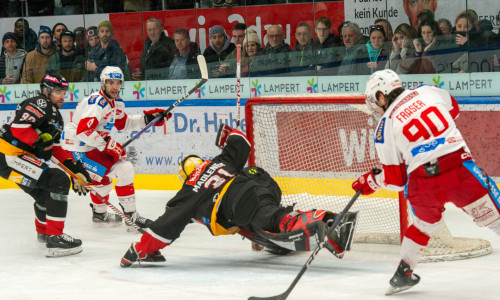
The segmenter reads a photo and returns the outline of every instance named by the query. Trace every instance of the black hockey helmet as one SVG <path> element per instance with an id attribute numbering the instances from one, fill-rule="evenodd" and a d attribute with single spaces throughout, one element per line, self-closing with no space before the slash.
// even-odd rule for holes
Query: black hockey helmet
<path id="1" fill-rule="evenodd" d="M 43 93 L 45 88 L 47 91 L 47 95 L 51 95 L 50 94 L 53 89 L 68 90 L 69 86 L 68 81 L 62 76 L 60 74 L 47 72 L 49 73 L 46 73 L 42 80 L 40 84 L 41 93 Z"/>

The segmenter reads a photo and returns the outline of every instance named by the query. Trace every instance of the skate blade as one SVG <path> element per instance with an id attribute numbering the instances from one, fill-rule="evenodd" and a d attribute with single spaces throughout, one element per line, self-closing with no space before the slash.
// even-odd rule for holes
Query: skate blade
<path id="1" fill-rule="evenodd" d="M 413 287 L 413 286 L 396 287 L 390 286 L 387 290 L 385 294 L 386 295 L 392 295 L 409 289 Z"/>
<path id="2" fill-rule="evenodd" d="M 47 252 L 46 252 L 45 256 L 49 258 L 54 257 L 61 257 L 65 256 L 74 255 L 82 252 L 83 250 L 80 246 L 77 247 L 68 249 L 58 248 L 47 248 Z"/>

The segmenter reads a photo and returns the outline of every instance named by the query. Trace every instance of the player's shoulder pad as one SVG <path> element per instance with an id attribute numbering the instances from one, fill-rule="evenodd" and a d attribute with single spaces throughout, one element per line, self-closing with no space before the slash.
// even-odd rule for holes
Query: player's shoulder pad
<path id="1" fill-rule="evenodd" d="M 375 142 L 378 143 L 384 143 L 384 133 L 385 125 L 387 120 L 386 117 L 383 117 L 380 121 L 376 131 L 375 134 Z"/>
<path id="2" fill-rule="evenodd" d="M 116 98 L 115 99 L 116 102 L 120 102 L 124 103 L 124 100 L 122 98 L 118 97 Z"/>
<path id="3" fill-rule="evenodd" d="M 88 100 L 88 104 L 91 105 L 97 105 L 103 108 L 107 106 L 108 104 L 108 102 L 105 97 L 102 96 L 98 94 L 93 95 L 89 96 Z"/>

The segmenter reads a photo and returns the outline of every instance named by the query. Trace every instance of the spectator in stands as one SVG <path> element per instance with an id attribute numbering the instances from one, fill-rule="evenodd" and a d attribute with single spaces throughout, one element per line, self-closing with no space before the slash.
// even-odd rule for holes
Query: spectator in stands
<path id="1" fill-rule="evenodd" d="M 362 42 L 360 43 L 362 36 L 359 25 L 353 22 L 349 22 L 344 25 L 341 33 L 344 46 L 341 50 L 341 62 L 337 74 L 340 75 L 351 75 L 366 74 L 366 59 L 362 59 L 366 57 L 365 45 Z"/>
<path id="2" fill-rule="evenodd" d="M 243 42 L 243 51 L 241 67 L 241 76 L 244 77 L 252 76 L 256 76 L 258 72 L 258 68 L 259 62 L 258 64 L 259 55 L 262 49 L 261 41 L 256 32 L 251 29 L 247 29 L 244 41 Z"/>
<path id="3" fill-rule="evenodd" d="M 453 28 L 451 22 L 447 19 L 442 18 L 437 21 L 437 22 L 443 36 L 449 36 L 452 34 Z"/>
<path id="4" fill-rule="evenodd" d="M 17 0 L 5 0 L 0 2 L 0 16 L 1 18 L 8 17 L 18 17 L 22 15 L 22 7 L 25 3 Z"/>
<path id="5" fill-rule="evenodd" d="M 150 11 L 151 9 L 151 0 L 123 0 L 123 11 L 126 12 L 137 12 Z"/>
<path id="6" fill-rule="evenodd" d="M 100 75 L 103 69 L 107 66 L 116 66 L 123 70 L 124 74 L 125 80 L 130 80 L 130 74 L 128 68 L 127 58 L 119 43 L 116 40 L 112 39 L 113 35 L 113 27 L 111 22 L 107 20 L 100 22 L 97 28 L 100 42 L 98 45 L 92 48 L 88 57 L 86 64 L 86 68 L 88 72 L 88 80 L 98 82 L 100 81 Z"/>
<path id="7" fill-rule="evenodd" d="M 239 5 L 238 0 L 212 0 L 212 7 L 231 7 Z"/>
<path id="8" fill-rule="evenodd" d="M 237 47 L 232 52 L 227 55 L 224 61 L 219 68 L 219 77 L 234 77 L 236 72 L 237 56 Z M 243 44 L 245 37 L 246 24 L 242 23 L 237 23 L 232 29 L 232 41 L 235 46 Z M 243 46 L 241 49 L 241 53 L 243 53 Z"/>
<path id="9" fill-rule="evenodd" d="M 49 1 L 45 0 L 19 0 L 22 1 L 28 1 L 28 14 L 30 17 L 33 16 L 53 16 L 54 14 L 54 1 L 50 0 Z"/>
<path id="10" fill-rule="evenodd" d="M 432 13 L 429 9 L 425 9 L 421 11 L 420 11 L 418 15 L 417 16 L 417 20 L 419 25 L 423 22 L 427 20 L 434 21 L 434 16 L 433 11 Z"/>
<path id="11" fill-rule="evenodd" d="M 308 23 L 302 22 L 297 25 L 295 32 L 296 42 L 292 56 L 290 64 L 290 71 L 292 75 L 299 76 L 303 76 L 310 75 L 315 73 L 315 67 L 316 63 L 314 49 L 314 42 L 312 38 L 312 32 L 311 28 Z"/>
<path id="12" fill-rule="evenodd" d="M 61 33 L 68 30 L 66 25 L 62 23 L 57 23 L 53 26 L 52 30 L 53 36 L 55 43 L 56 50 L 59 51 L 61 48 L 61 44 L 60 37 Z"/>
<path id="13" fill-rule="evenodd" d="M 52 41 L 52 33 L 50 28 L 46 26 L 41 25 L 38 36 L 38 44 L 35 50 L 32 51 L 27 54 L 23 68 L 21 79 L 20 83 L 40 83 L 46 73 L 46 69 L 49 58 L 54 54 L 55 50 Z"/>
<path id="14" fill-rule="evenodd" d="M 392 42 L 393 47 L 388 60 L 385 67 L 387 69 L 391 69 L 399 74 L 409 74 L 411 71 L 410 66 L 414 63 L 415 59 L 415 52 L 413 46 L 413 40 L 418 38 L 418 33 L 410 25 L 406 23 L 402 23 L 395 29 L 393 37 Z"/>
<path id="15" fill-rule="evenodd" d="M 87 29 L 87 42 L 88 46 L 87 47 L 87 51 L 86 56 L 88 57 L 92 48 L 93 48 L 100 44 L 100 39 L 98 33 L 97 27 L 96 26 L 92 26 Z"/>
<path id="16" fill-rule="evenodd" d="M 475 31 L 476 29 L 477 36 L 476 36 L 478 43 L 475 44 L 478 46 L 484 47 L 496 44 L 497 36 L 498 35 L 493 32 L 493 25 L 491 21 L 486 19 L 480 19 L 476 24 Z"/>
<path id="17" fill-rule="evenodd" d="M 289 53 L 291 50 L 290 46 L 284 42 L 284 33 L 282 28 L 278 25 L 273 25 L 268 28 L 266 37 L 268 41 L 265 48 L 261 51 L 263 67 L 262 65 L 261 72 L 262 76 L 269 75 L 283 74 L 289 72 L 289 60 L 291 56 Z M 265 65 L 267 70 L 264 70 L 264 65 Z"/>
<path id="18" fill-rule="evenodd" d="M 196 79 L 201 77 L 201 75 L 197 60 L 197 55 L 199 54 L 198 45 L 190 41 L 189 33 L 186 29 L 182 28 L 178 29 L 174 32 L 174 39 L 177 50 L 169 69 L 169 74 L 168 79 Z"/>
<path id="19" fill-rule="evenodd" d="M 439 48 L 438 40 L 441 33 L 439 26 L 436 21 L 430 19 L 426 19 L 419 24 L 418 39 L 414 39 L 415 55 L 417 58 L 414 64 L 411 68 L 411 74 L 423 74 L 436 73 L 437 68 L 437 64 L 436 60 L 440 58 L 440 54 L 435 52 L 440 49 Z"/>
<path id="20" fill-rule="evenodd" d="M 385 41 L 391 43 L 393 35 L 393 31 L 391 23 L 386 19 L 382 18 L 380 18 L 375 20 L 374 25 L 382 25 L 385 33 L 386 39 Z"/>
<path id="21" fill-rule="evenodd" d="M 22 68 L 23 63 L 27 53 L 24 49 L 17 49 L 17 40 L 16 35 L 12 32 L 8 32 L 3 35 L 2 44 L 6 51 L 2 53 L 0 57 L 0 83 L 3 85 L 10 84 L 19 83 L 20 79 L 20 75 Z"/>
<path id="22" fill-rule="evenodd" d="M 166 36 L 162 22 L 158 18 L 151 17 L 146 22 L 146 26 L 148 37 L 144 42 L 143 51 L 140 60 L 140 72 L 133 73 L 133 80 L 138 80 L 145 79 L 147 80 L 168 79 L 168 68 L 171 64 L 176 52 L 176 49 L 174 40 Z"/>
<path id="23" fill-rule="evenodd" d="M 65 31 L 60 35 L 61 43 L 61 49 L 51 56 L 48 62 L 47 68 L 47 72 L 58 73 L 65 77 L 68 82 L 78 82 L 82 80 L 85 72 L 85 57 L 74 47 L 74 34 L 70 31 Z"/>
<path id="24" fill-rule="evenodd" d="M 16 20 L 15 25 L 14 32 L 17 38 L 18 43 L 18 47 L 23 49 L 27 52 L 33 51 L 36 47 L 37 41 L 37 34 L 29 27 L 29 23 L 26 19 L 20 18 Z"/>
<path id="25" fill-rule="evenodd" d="M 369 28 L 369 40 L 366 44 L 367 54 L 369 60 L 366 64 L 366 66 L 369 71 L 367 74 L 372 74 L 376 71 L 384 69 L 389 56 L 389 51 L 387 47 L 385 42 L 386 38 L 383 25 L 371 25 Z"/>
<path id="26" fill-rule="evenodd" d="M 315 21 L 315 30 L 317 37 L 314 42 L 314 48 L 316 51 L 316 55 L 318 70 L 325 67 L 329 64 L 336 60 L 333 49 L 341 46 L 341 41 L 338 36 L 331 32 L 332 26 L 331 20 L 324 16 Z"/>
<path id="27" fill-rule="evenodd" d="M 83 10 L 82 9 L 82 1 L 80 0 L 66 0 L 60 1 L 54 0 L 54 15 L 77 15 L 82 14 Z"/>
<path id="28" fill-rule="evenodd" d="M 81 55 L 85 55 L 86 42 L 86 38 L 85 35 L 86 35 L 84 27 L 78 27 L 74 29 L 75 42 L 75 46 L 77 50 Z"/>
<path id="29" fill-rule="evenodd" d="M 473 39 L 473 35 L 475 32 L 475 27 L 478 19 L 475 11 L 467 9 L 458 14 L 455 20 L 455 29 L 454 33 L 456 46 L 458 47 L 451 57 L 453 58 L 453 62 L 451 65 L 451 69 L 450 73 L 456 73 L 454 72 L 462 73 L 469 72 L 470 68 L 469 63 L 469 55 L 468 51 L 469 47 L 474 46 Z"/>
<path id="30" fill-rule="evenodd" d="M 429 10 L 433 15 L 437 7 L 438 0 L 403 0 L 403 5 L 405 12 L 409 19 L 409 23 L 417 32 L 419 23 L 418 22 L 418 17 L 419 13 L 423 10 Z"/>
<path id="31" fill-rule="evenodd" d="M 230 37 L 226 33 L 223 27 L 219 25 L 215 25 L 209 29 L 210 46 L 206 48 L 203 54 L 206 60 L 210 78 L 211 77 L 219 77 L 219 69 L 221 64 L 229 53 L 230 53 L 235 49 L 235 45 L 231 41 Z"/>

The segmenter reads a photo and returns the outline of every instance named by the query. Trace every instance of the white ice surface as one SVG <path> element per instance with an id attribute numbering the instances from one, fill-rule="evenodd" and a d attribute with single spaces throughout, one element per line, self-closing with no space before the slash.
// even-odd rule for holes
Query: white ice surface
<path id="1" fill-rule="evenodd" d="M 204 226 L 195 224 L 189 225 L 178 240 L 162 251 L 168 261 L 162 265 L 123 269 L 119 267 L 119 260 L 133 241 L 138 241 L 140 234 L 127 232 L 124 226 L 110 227 L 92 224 L 88 198 L 75 196 L 71 191 L 65 232 L 83 240 L 83 252 L 77 255 L 59 258 L 44 258 L 45 246 L 37 242 L 34 226 L 33 200 L 20 190 L 0 190 L 0 244 L 3 258 L 0 264 L 0 299 L 199 299 L 246 299 L 250 296 L 270 296 L 279 294 L 286 290 L 311 253 L 303 253 L 281 257 L 262 252 L 251 252 L 249 242 L 237 236 L 212 237 Z M 384 293 L 399 261 L 399 246 L 354 244 L 354 249 L 341 260 L 337 259 L 326 250 L 322 250 L 297 285 L 288 299 L 388 299 Z M 391 299 L 500 299 L 500 237 L 487 229 L 476 227 L 467 215 L 451 205 L 444 215 L 454 236 L 484 238 L 490 241 L 494 249 L 493 254 L 474 259 L 418 265 L 416 272 L 423 278 L 415 288 L 389 297 Z M 154 219 L 162 213 L 166 202 L 174 193 L 163 191 L 137 191 L 138 211 L 143 215 Z"/>

